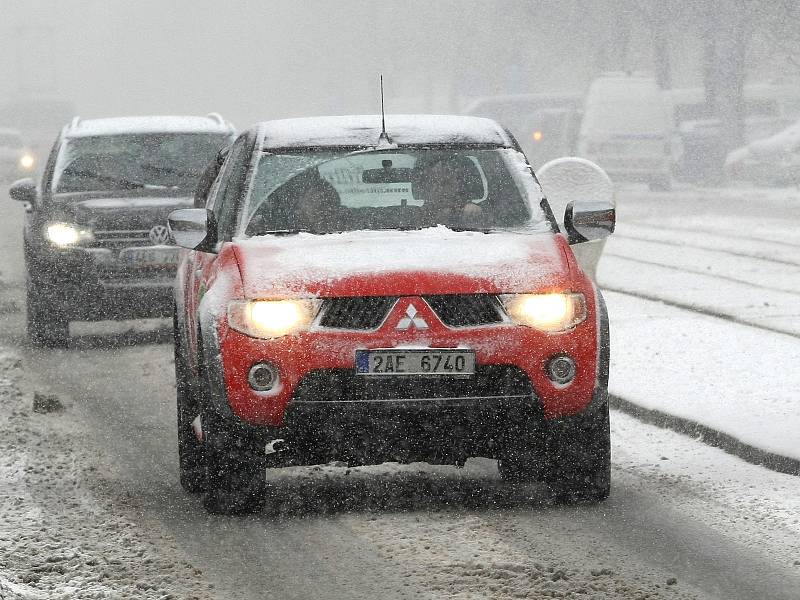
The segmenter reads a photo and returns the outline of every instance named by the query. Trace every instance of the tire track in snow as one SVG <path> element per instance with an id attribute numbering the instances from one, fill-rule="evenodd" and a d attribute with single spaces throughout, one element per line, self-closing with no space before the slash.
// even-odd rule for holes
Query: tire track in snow
<path id="1" fill-rule="evenodd" d="M 632 416 L 642 422 L 687 435 L 710 446 L 719 448 L 749 463 L 764 467 L 777 472 L 791 475 L 800 476 L 800 460 L 767 451 L 745 443 L 731 435 L 698 422 L 684 417 L 680 417 L 655 409 L 645 408 L 631 401 L 609 393 L 609 402 L 611 407 Z"/>
<path id="2" fill-rule="evenodd" d="M 631 257 L 615 252 L 605 251 L 603 255 L 648 266 L 653 266 L 690 274 L 727 281 L 753 288 L 779 292 L 800 296 L 800 292 L 789 289 L 755 283 L 733 277 L 713 273 L 689 268 L 666 264 L 655 261 Z"/>
<path id="3" fill-rule="evenodd" d="M 800 243 L 778 240 L 750 235 L 746 235 L 731 231 L 716 230 L 707 228 L 683 227 L 678 227 L 660 224 L 656 226 L 641 222 L 635 222 L 636 228 L 651 229 L 657 231 L 665 230 L 680 233 L 710 235 L 716 237 L 737 240 L 745 240 L 755 242 L 800 249 Z"/>
<path id="4" fill-rule="evenodd" d="M 665 298 L 652 294 L 648 294 L 618 287 L 599 284 L 602 291 L 606 291 L 613 292 L 650 301 L 659 302 L 665 305 L 703 315 L 720 319 L 741 325 L 775 333 L 781 334 L 800 339 L 800 334 L 776 327 L 762 324 L 738 317 L 737 316 L 693 304 L 685 303 Z"/>
<path id="5" fill-rule="evenodd" d="M 768 256 L 717 248 L 711 246 L 686 242 L 658 240 L 641 236 L 619 233 L 614 234 L 617 238 L 647 243 L 682 248 L 690 248 L 712 252 L 740 258 L 747 258 L 771 263 L 797 267 L 800 266 L 800 262 L 768 257 Z"/>

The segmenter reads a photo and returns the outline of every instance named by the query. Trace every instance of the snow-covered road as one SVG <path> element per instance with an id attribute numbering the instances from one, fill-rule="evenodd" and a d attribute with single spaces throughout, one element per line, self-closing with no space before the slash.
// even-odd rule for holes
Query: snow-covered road
<path id="1" fill-rule="evenodd" d="M 620 223 L 617 234 L 609 239 L 598 272 L 598 282 L 606 291 L 612 334 L 611 393 L 643 407 L 688 419 L 732 437 L 748 445 L 798 461 L 791 471 L 800 474 L 800 338 L 800 190 L 723 190 L 718 193 L 641 194 L 634 190 L 623 190 L 619 198 Z"/>
<path id="2" fill-rule="evenodd" d="M 493 462 L 473 459 L 464 470 L 418 465 L 347 469 L 339 467 L 305 468 L 270 474 L 280 491 L 265 513 L 246 518 L 213 517 L 178 487 L 174 441 L 174 390 L 167 324 L 80 326 L 70 350 L 31 350 L 24 341 L 20 255 L 15 206 L 0 239 L 8 260 L 0 301 L 0 430 L 0 598 L 426 598 L 798 598 L 800 567 L 800 478 L 760 468 L 688 437 L 647 425 L 619 412 L 612 413 L 613 489 L 610 500 L 597 507 L 559 507 L 537 485 L 514 490 L 500 482 Z M 748 236 L 772 238 L 768 225 L 748 217 L 747 204 L 740 196 L 716 201 L 705 192 L 658 195 L 632 188 L 620 197 L 620 239 L 609 242 L 599 278 L 610 287 L 624 288 L 638 275 L 649 279 L 648 295 L 754 322 L 754 327 L 616 293 L 608 293 L 614 336 L 613 392 L 626 398 L 695 416 L 698 406 L 712 422 L 725 411 L 726 383 L 740 395 L 761 388 L 760 406 L 768 406 L 776 418 L 757 421 L 742 403 L 733 405 L 740 419 L 728 419 L 757 444 L 785 441 L 797 401 L 788 356 L 797 337 L 789 336 L 785 350 L 772 330 L 791 320 L 789 301 L 759 315 L 737 293 L 716 304 L 714 286 L 692 298 L 680 294 L 681 286 L 701 285 L 699 278 L 671 281 L 640 263 L 632 269 L 617 255 L 655 262 L 690 278 L 692 270 L 745 279 L 748 268 L 771 293 L 793 293 L 799 280 L 785 268 L 746 267 L 733 256 L 691 246 L 714 245 L 681 232 L 686 243 L 671 258 L 642 250 L 655 247 L 668 229 L 651 226 L 658 215 L 700 204 L 708 213 L 669 226 L 722 227 L 714 211 L 729 210 L 727 226 L 735 230 L 746 222 Z M 769 380 L 726 363 L 725 350 L 738 356 L 736 339 L 772 370 Z M 31 412 L 33 394 L 54 394 L 65 408 L 45 415 Z M 796 226 L 800 216 L 783 198 L 769 192 L 767 213 L 785 205 Z M 627 248 L 625 218 L 647 241 Z M 745 249 L 790 262 L 773 244 Z M 725 365 L 725 377 L 710 379 L 702 361 Z M 787 244 L 796 229 L 775 220 Z M 642 328 L 656 324 L 659 334 L 645 338 Z M 642 370 L 645 353 L 662 352 Z M 688 382 L 703 375 L 703 386 L 693 387 Z"/>

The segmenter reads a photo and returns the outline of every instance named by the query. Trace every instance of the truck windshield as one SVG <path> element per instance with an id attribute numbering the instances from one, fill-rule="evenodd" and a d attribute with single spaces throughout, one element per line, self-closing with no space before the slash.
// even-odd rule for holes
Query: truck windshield
<path id="1" fill-rule="evenodd" d="M 417 228 L 439 225 L 462 229 L 483 229 L 521 226 L 545 220 L 538 205 L 542 195 L 532 175 L 517 167 L 525 166 L 524 159 L 519 153 L 506 149 L 418 149 L 414 148 L 364 151 L 305 151 L 301 153 L 265 153 L 260 160 L 245 213 L 245 235 L 302 231 L 326 233 L 356 230 Z"/>

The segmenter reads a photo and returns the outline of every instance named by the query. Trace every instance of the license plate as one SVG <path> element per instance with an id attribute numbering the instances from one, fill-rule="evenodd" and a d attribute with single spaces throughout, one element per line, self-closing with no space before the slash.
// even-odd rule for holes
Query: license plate
<path id="1" fill-rule="evenodd" d="M 359 375 L 472 375 L 475 371 L 475 355 L 473 351 L 465 350 L 446 350 L 413 349 L 393 350 L 357 350 L 356 355 L 356 370 Z"/>
<path id="2" fill-rule="evenodd" d="M 160 266 L 169 266 L 177 264 L 179 252 L 179 248 L 168 246 L 162 247 L 126 248 L 120 251 L 119 257 L 119 261 L 125 265 L 131 267 Z"/>

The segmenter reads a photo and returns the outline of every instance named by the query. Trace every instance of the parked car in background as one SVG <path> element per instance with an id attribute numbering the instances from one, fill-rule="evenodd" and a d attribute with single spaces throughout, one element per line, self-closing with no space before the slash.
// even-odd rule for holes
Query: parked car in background
<path id="1" fill-rule="evenodd" d="M 800 120 L 778 133 L 750 143 L 729 153 L 725 162 L 726 173 L 730 178 L 750 181 L 757 184 L 782 186 L 787 185 L 800 185 Z"/>
<path id="2" fill-rule="evenodd" d="M 574 154 L 581 117 L 582 97 L 577 94 L 518 94 L 483 97 L 475 99 L 463 110 L 464 114 L 492 119 L 507 127 L 517 140 L 530 163 L 536 168 L 553 159 Z"/>
<path id="3" fill-rule="evenodd" d="M 607 314 L 601 293 L 576 260 L 570 245 L 607 236 L 614 228 L 614 204 L 596 200 L 571 204 L 566 210 L 562 235 L 529 165 L 511 134 L 492 120 L 470 117 L 387 114 L 382 135 L 380 115 L 279 120 L 259 124 L 241 135 L 231 147 L 208 197 L 207 208 L 177 210 L 168 217 L 174 241 L 190 250 L 181 257 L 175 289 L 175 358 L 181 484 L 189 491 L 203 491 L 206 509 L 226 513 L 253 511 L 264 500 L 265 467 L 345 461 L 353 465 L 398 461 L 462 465 L 469 456 L 494 457 L 506 481 L 546 481 L 562 500 L 596 502 L 606 498 L 610 488 L 610 456 L 607 393 L 609 351 Z"/>
<path id="4" fill-rule="evenodd" d="M 671 187 L 672 131 L 668 112 L 665 108 L 660 89 L 654 78 L 624 74 L 611 74 L 597 78 L 590 86 L 585 98 L 583 114 L 578 141 L 578 155 L 594 162 L 603 168 L 614 181 L 645 182 L 653 189 L 666 190 Z"/>
<path id="5" fill-rule="evenodd" d="M 22 135 L 19 131 L 14 129 L 0 128 L 0 183 L 13 181 L 32 173 L 36 165 L 36 162 L 33 155 L 25 146 Z"/>
<path id="6" fill-rule="evenodd" d="M 24 249 L 27 272 L 27 332 L 32 343 L 56 346 L 67 343 L 70 321 L 144 317 L 168 315 L 172 307 L 171 292 L 177 260 L 177 249 L 169 245 L 166 217 L 174 208 L 193 206 L 193 194 L 201 173 L 222 147 L 230 143 L 234 135 L 233 127 L 216 114 L 205 117 L 130 117 L 84 120 L 76 118 L 61 131 L 50 153 L 39 186 L 30 178 L 18 181 L 10 189 L 11 198 L 28 203 L 24 232 Z"/>
<path id="7" fill-rule="evenodd" d="M 676 155 L 674 161 L 674 173 L 677 178 L 690 181 L 709 182 L 719 181 L 722 177 L 726 158 L 722 124 L 707 101 L 703 87 L 664 90 L 664 97 L 672 117 L 676 133 Z M 787 128 L 800 117 L 800 89 L 796 85 L 761 83 L 753 83 L 744 86 L 744 106 L 745 116 L 743 138 L 748 143 L 767 138 Z"/>

